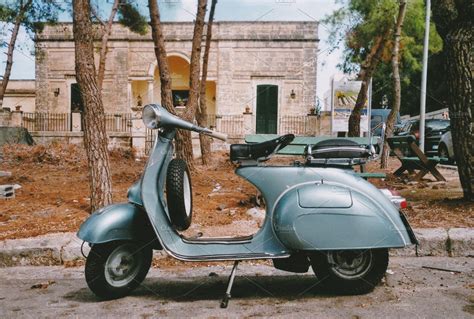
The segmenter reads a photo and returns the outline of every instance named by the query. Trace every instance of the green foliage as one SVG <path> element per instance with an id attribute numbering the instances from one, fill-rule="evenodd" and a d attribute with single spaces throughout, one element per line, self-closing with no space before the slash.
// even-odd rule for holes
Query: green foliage
<path id="1" fill-rule="evenodd" d="M 425 6 L 423 0 L 409 0 L 406 15 L 403 27 L 400 48 L 401 104 L 401 114 L 418 114 L 420 101 L 420 90 L 424 36 L 425 28 Z M 427 90 L 427 111 L 432 111 L 445 107 L 443 101 L 443 97 L 445 93 L 443 72 L 440 72 L 440 53 L 442 49 L 442 41 L 436 30 L 435 24 L 431 23 L 430 28 L 428 85 Z M 374 76 L 373 81 L 374 92 L 373 97 L 373 107 L 378 108 L 383 107 L 383 100 L 389 101 L 388 108 L 393 98 L 391 72 L 391 66 L 389 61 L 384 61 L 385 63 L 379 65 L 378 69 Z"/>
<path id="2" fill-rule="evenodd" d="M 337 66 L 346 73 L 352 73 L 357 71 L 360 65 L 365 59 L 370 50 L 373 42 L 377 36 L 381 36 L 387 28 L 387 26 L 393 25 L 398 6 L 398 2 L 394 0 L 336 0 L 336 2 L 343 5 L 340 9 L 335 11 L 332 15 L 326 17 L 322 22 L 328 26 L 330 31 L 329 38 L 329 43 L 334 47 L 339 47 L 342 41 L 344 45 L 344 60 Z"/>
<path id="3" fill-rule="evenodd" d="M 330 27 L 329 43 L 336 47 L 344 43 L 343 60 L 338 66 L 344 73 L 354 73 L 358 71 L 368 52 L 374 39 L 388 26 L 393 28 L 398 12 L 398 0 L 335 0 L 345 5 L 322 21 Z M 423 0 L 409 0 L 402 32 L 400 47 L 401 105 L 401 114 L 416 114 L 419 107 L 422 60 L 425 16 L 425 5 Z M 445 94 L 443 72 L 440 72 L 440 53 L 442 49 L 442 41 L 433 23 L 430 28 L 429 64 L 427 96 L 427 112 L 445 107 L 443 100 L 443 94 Z M 373 93 L 372 104 L 373 108 L 389 107 L 393 99 L 391 59 L 391 51 L 392 45 L 391 38 L 388 43 L 373 77 Z"/>
<path id="4" fill-rule="evenodd" d="M 14 23 L 22 7 L 27 6 L 26 11 L 21 21 L 21 25 L 25 28 L 30 37 L 34 36 L 35 32 L 40 32 L 43 30 L 45 23 L 55 23 L 57 20 L 58 14 L 64 10 L 60 4 L 56 1 L 50 0 L 32 0 L 30 1 L 24 0 L 22 1 L 4 1 L 0 6 L 0 21 L 8 23 Z"/>
<path id="5" fill-rule="evenodd" d="M 118 14 L 119 18 L 119 22 L 126 27 L 127 27 L 132 31 L 141 35 L 147 34 L 147 29 L 148 23 L 145 17 L 141 15 L 137 8 L 131 3 L 126 2 L 120 4 L 119 7 Z"/>
<path id="6" fill-rule="evenodd" d="M 16 16 L 16 12 L 10 7 L 5 4 L 0 4 L 0 21 L 5 22 L 12 22 Z"/>

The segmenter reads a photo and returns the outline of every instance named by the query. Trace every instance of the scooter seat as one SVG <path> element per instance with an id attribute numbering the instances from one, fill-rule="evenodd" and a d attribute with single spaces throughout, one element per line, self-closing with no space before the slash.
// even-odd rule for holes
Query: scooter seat
<path id="1" fill-rule="evenodd" d="M 271 140 L 259 143 L 251 144 L 232 144 L 230 147 L 230 157 L 231 161 L 235 162 L 252 160 L 263 161 L 268 159 L 274 153 L 291 143 L 295 136 L 292 134 L 287 134 Z"/>
<path id="2" fill-rule="evenodd" d="M 309 155 L 314 158 L 342 158 L 346 159 L 359 158 L 368 158 L 371 154 L 369 149 L 353 141 L 344 139 L 328 139 L 312 145 L 308 145 L 305 150 L 305 154 Z"/>

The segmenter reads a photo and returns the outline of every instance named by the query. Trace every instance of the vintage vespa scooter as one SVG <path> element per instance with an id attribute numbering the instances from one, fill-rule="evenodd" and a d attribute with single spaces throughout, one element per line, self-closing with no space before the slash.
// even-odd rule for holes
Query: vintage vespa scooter
<path id="1" fill-rule="evenodd" d="M 192 194 L 190 176 L 186 163 L 179 159 L 173 159 L 173 141 L 177 129 L 189 130 L 225 141 L 225 135 L 189 123 L 171 114 L 158 104 L 148 104 L 143 111 L 143 121 L 148 128 L 158 130 L 156 141 L 141 179 L 128 190 L 128 203 L 111 205 L 96 211 L 80 227 L 78 237 L 92 246 L 85 267 L 85 275 L 88 286 L 98 296 L 105 299 L 117 298 L 127 295 L 143 281 L 150 267 L 153 249 L 162 249 L 175 258 L 185 261 L 235 261 L 221 307 L 227 307 L 238 261 L 255 259 L 272 259 L 276 268 L 292 272 L 303 273 L 312 267 L 322 286 L 334 293 L 357 294 L 369 292 L 378 284 L 387 269 L 389 248 L 399 248 L 418 243 L 405 217 L 385 194 L 347 168 L 371 154 L 367 148 L 338 141 L 309 146 L 306 150 L 306 164 L 296 162 L 291 166 L 265 166 L 263 162 L 294 139 L 291 133 L 263 143 L 231 145 L 230 159 L 238 165 L 236 173 L 254 185 L 261 193 L 266 205 L 266 217 L 260 230 L 252 236 L 228 238 L 188 238 L 177 232 L 190 226 L 192 214 Z M 344 167 L 347 159 L 351 161 Z"/>

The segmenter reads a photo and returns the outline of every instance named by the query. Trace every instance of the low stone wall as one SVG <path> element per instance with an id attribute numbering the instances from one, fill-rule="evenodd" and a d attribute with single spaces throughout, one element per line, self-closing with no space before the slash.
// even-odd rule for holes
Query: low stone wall
<path id="1" fill-rule="evenodd" d="M 11 123 L 11 113 L 9 112 L 0 112 L 0 126 L 2 127 L 6 127 L 11 126 L 10 121 Z"/>
<path id="2" fill-rule="evenodd" d="M 67 132 L 55 131 L 44 131 L 38 132 L 32 131 L 30 133 L 36 143 L 41 144 L 48 144 L 54 142 L 67 143 L 72 144 L 83 145 L 83 132 L 73 132 L 65 131 Z M 132 138 L 131 133 L 125 132 L 108 132 L 109 142 L 109 149 L 127 149 L 131 147 L 132 143 Z"/>
<path id="3" fill-rule="evenodd" d="M 243 136 L 241 137 L 229 137 L 226 142 L 221 141 L 216 139 L 214 139 L 211 145 L 211 151 L 225 151 L 229 152 L 230 146 L 232 144 L 238 144 L 245 143 L 244 137 Z M 195 158 L 197 158 L 201 157 L 200 143 L 199 136 L 193 134 L 192 138 L 193 146 L 193 154 Z"/>
<path id="4" fill-rule="evenodd" d="M 138 156 L 144 156 L 147 149 L 153 144 L 152 137 L 145 128 L 142 120 L 135 116 L 131 121 L 130 132 L 118 132 L 108 131 L 109 143 L 109 149 L 129 149 L 133 147 Z M 46 144 L 54 142 L 83 145 L 83 133 L 81 130 L 81 119 L 79 113 L 72 113 L 72 131 L 30 131 L 30 133 L 36 143 L 41 144 Z M 249 134 L 256 134 L 253 125 L 254 119 L 252 113 L 244 113 L 242 118 L 243 122 L 233 130 L 227 131 L 225 127 L 217 127 L 218 131 L 222 131 L 228 134 L 228 140 L 224 142 L 214 139 L 210 149 L 228 152 L 231 144 L 245 143 L 245 136 Z M 309 136 L 330 135 L 330 113 L 324 112 L 318 116 L 307 116 L 305 125 L 301 126 L 290 127 L 287 131 L 282 131 L 281 134 L 289 132 L 299 135 Z M 199 137 L 197 133 L 192 133 L 193 148 L 195 157 L 201 157 Z M 22 126 L 22 121 L 21 112 L 12 112 L 10 124 L 16 120 L 13 126 Z M 300 130 L 303 126 L 304 130 Z"/>

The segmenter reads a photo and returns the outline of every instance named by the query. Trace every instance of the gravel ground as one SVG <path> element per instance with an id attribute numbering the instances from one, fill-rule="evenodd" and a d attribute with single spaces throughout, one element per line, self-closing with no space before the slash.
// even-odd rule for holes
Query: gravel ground
<path id="1" fill-rule="evenodd" d="M 473 276 L 474 258 L 446 258 L 442 257 L 400 258 L 391 258 L 388 272 L 384 282 L 371 293 L 363 296 L 333 296 L 322 293 L 318 288 L 317 281 L 312 274 L 298 275 L 276 270 L 270 266 L 245 262 L 239 266 L 231 300 L 228 309 L 219 309 L 219 302 L 225 290 L 225 284 L 232 265 L 204 267 L 179 267 L 163 269 L 152 269 L 144 283 L 129 297 L 112 301 L 98 301 L 85 285 L 82 268 L 42 267 L 16 267 L 0 269 L 0 318 L 89 317 L 132 317 L 141 318 L 164 317 L 255 317 L 383 318 L 474 318 L 474 283 Z M 448 272 L 422 268 L 422 266 L 438 267 L 460 272 Z"/>

